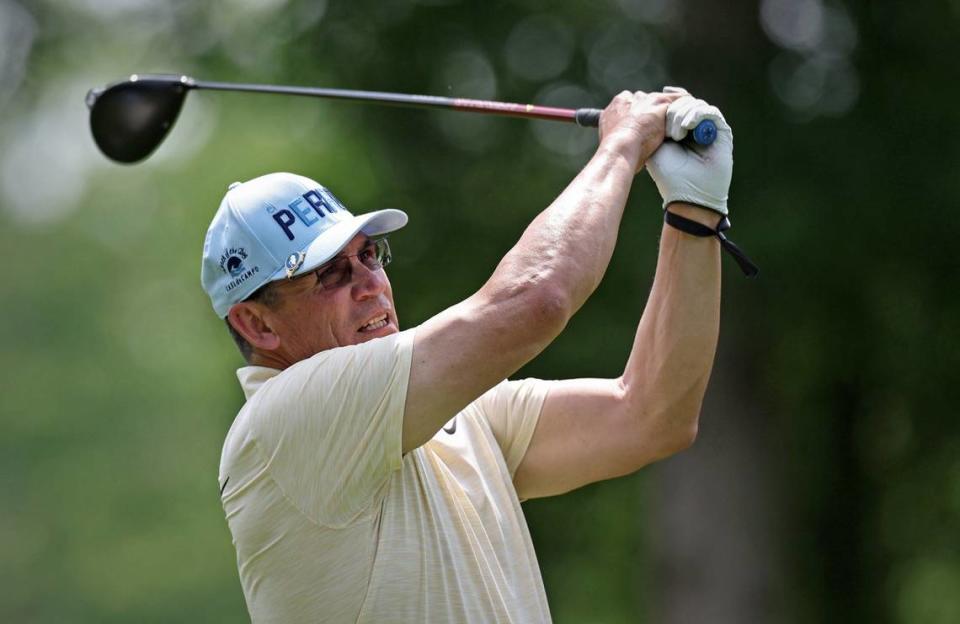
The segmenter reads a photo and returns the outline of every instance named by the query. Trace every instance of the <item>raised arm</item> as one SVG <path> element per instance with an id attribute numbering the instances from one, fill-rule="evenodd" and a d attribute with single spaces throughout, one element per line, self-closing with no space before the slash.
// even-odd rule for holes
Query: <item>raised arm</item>
<path id="1" fill-rule="evenodd" d="M 610 261 L 624 207 L 634 175 L 663 141 L 666 108 L 679 94 L 648 94 L 623 92 L 605 109 L 601 121 L 601 141 L 595 155 L 557 199 L 531 222 L 515 246 L 505 256 L 490 278 L 476 294 L 425 322 L 417 329 L 403 427 L 403 452 L 407 452 L 429 440 L 449 418 L 488 389 L 520 368 L 553 340 L 596 287 Z"/>
<path id="2" fill-rule="evenodd" d="M 534 436 L 513 480 L 521 498 L 530 498 L 558 494 L 592 482 L 623 475 L 689 446 L 696 436 L 700 408 L 713 363 L 718 336 L 720 297 L 720 245 L 716 237 L 697 238 L 664 224 L 654 281 L 623 375 L 616 379 L 581 379 L 555 383 L 546 399 Z M 725 211 L 732 164 L 732 134 L 717 110 L 695 100 L 691 109 L 715 112 L 722 132 L 716 144 L 699 153 L 690 152 L 686 146 L 665 144 L 650 163 L 651 172 L 669 211 L 714 229 Z M 678 106 L 685 115 L 691 110 L 690 98 L 671 107 L 670 120 Z M 709 206 L 710 210 L 682 201 L 675 201 L 679 197 Z M 694 114 L 686 122 L 693 125 L 697 120 Z"/>
<path id="3" fill-rule="evenodd" d="M 712 366 L 718 334 L 720 291 L 720 249 L 716 238 L 696 238 L 665 225 L 661 234 L 658 262 L 652 290 L 639 324 L 624 374 L 616 379 L 581 379 L 557 382 L 547 396 L 534 437 L 515 476 L 514 483 L 522 499 L 559 494 L 592 482 L 632 473 L 643 466 L 690 446 L 696 434 L 701 403 Z M 673 205 L 670 210 L 713 227 L 717 218 L 697 207 Z"/>

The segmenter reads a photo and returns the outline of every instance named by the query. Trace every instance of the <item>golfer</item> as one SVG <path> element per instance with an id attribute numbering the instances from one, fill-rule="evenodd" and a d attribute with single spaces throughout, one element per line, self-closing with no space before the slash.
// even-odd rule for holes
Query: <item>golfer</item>
<path id="1" fill-rule="evenodd" d="M 392 208 L 355 216 L 325 187 L 298 174 L 278 173 L 231 185 L 210 226 L 203 249 L 202 282 L 217 315 L 225 320 L 249 365 L 237 371 L 246 399 L 225 440 L 219 474 L 222 502 L 236 549 L 241 584 L 253 622 L 466 622 L 550 622 L 548 601 L 520 503 L 526 499 L 560 494 L 593 482 L 625 475 L 692 444 L 718 338 L 721 234 L 732 167 L 732 132 L 717 109 L 677 88 L 663 93 L 621 92 L 603 111 L 597 152 L 554 202 L 535 217 L 477 293 L 417 326 L 402 331 L 386 271 L 391 251 L 385 235 L 406 225 L 407 215 Z M 505 380 L 553 341 L 599 283 L 610 260 L 633 179 L 646 166 L 673 220 L 663 227 L 654 282 L 622 375 L 616 379 Z M 706 149 L 676 142 L 707 117 L 717 122 L 718 139 Z M 445 288 L 444 267 L 426 264 L 435 288 Z"/>

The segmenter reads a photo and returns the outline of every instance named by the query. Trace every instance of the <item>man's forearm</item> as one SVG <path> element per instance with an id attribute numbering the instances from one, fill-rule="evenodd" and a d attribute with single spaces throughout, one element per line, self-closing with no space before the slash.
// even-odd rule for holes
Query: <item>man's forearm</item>
<path id="1" fill-rule="evenodd" d="M 718 338 L 720 298 L 720 245 L 715 237 L 699 238 L 684 233 L 665 224 L 661 236 L 659 255 L 654 283 L 640 323 L 622 381 L 631 408 L 639 417 L 656 419 L 656 429 L 663 431 L 666 446 L 682 448 L 694 440 L 702 400 L 712 367 Z M 672 204 L 669 210 L 712 227 L 720 217 L 711 211 L 682 204 Z M 666 448 L 671 452 L 677 448 Z"/>

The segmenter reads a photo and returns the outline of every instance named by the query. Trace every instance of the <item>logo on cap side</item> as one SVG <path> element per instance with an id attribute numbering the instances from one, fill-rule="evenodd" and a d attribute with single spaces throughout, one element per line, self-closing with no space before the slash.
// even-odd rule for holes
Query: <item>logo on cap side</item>
<path id="1" fill-rule="evenodd" d="M 235 278 L 246 270 L 244 266 L 243 261 L 249 256 L 244 247 L 232 247 L 224 250 L 220 257 L 219 266 L 224 273 L 228 273 Z"/>
<path id="2" fill-rule="evenodd" d="M 219 265 L 220 269 L 225 273 L 230 275 L 232 279 L 224 286 L 225 292 L 230 292 L 251 277 L 259 273 L 259 266 L 247 267 L 244 262 L 248 257 L 248 253 L 246 249 L 242 247 L 229 247 L 224 250 L 220 256 Z"/>

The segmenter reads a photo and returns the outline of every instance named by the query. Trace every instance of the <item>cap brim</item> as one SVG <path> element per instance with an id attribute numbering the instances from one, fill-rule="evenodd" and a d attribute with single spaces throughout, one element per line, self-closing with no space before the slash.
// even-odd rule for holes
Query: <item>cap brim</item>
<path id="1" fill-rule="evenodd" d="M 403 211 L 395 209 L 385 209 L 355 216 L 332 226 L 315 238 L 305 250 L 305 258 L 299 269 L 289 276 L 285 267 L 275 273 L 270 281 L 295 277 L 310 271 L 330 260 L 337 254 L 360 232 L 370 236 L 376 236 L 395 231 L 406 225 L 408 217 Z"/>

